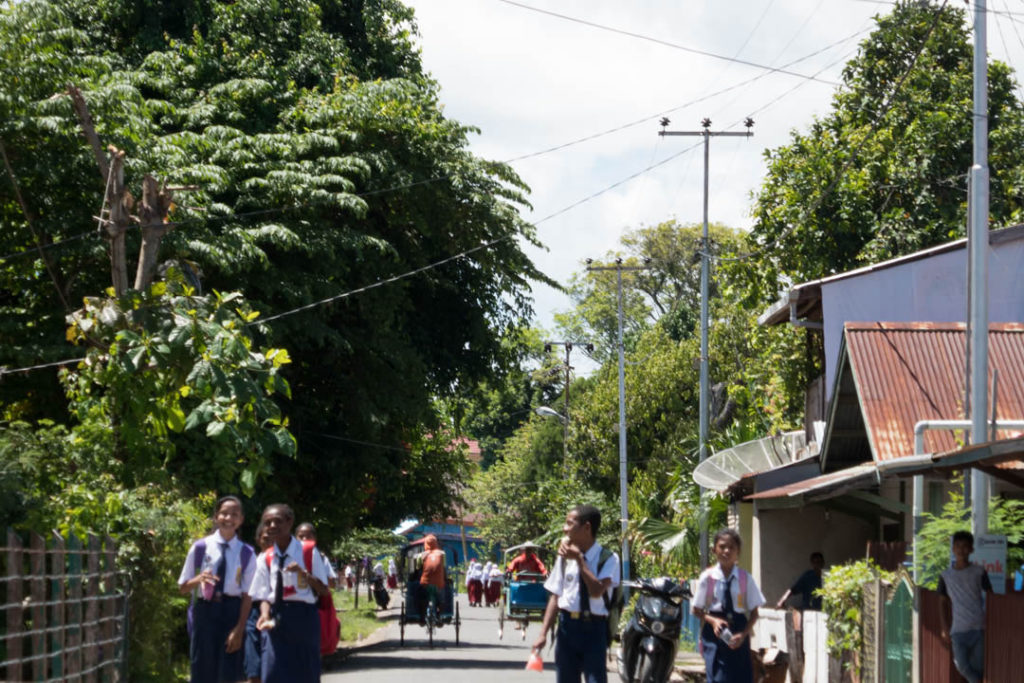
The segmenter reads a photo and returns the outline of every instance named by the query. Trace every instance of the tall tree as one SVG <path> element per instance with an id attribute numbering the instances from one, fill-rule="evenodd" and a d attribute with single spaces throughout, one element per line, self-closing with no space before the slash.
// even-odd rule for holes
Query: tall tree
<path id="1" fill-rule="evenodd" d="M 137 194 L 142 174 L 151 173 L 178 189 L 161 255 L 197 273 L 203 290 L 240 291 L 265 318 L 359 289 L 359 293 L 268 321 L 261 342 L 289 350 L 293 362 L 283 370 L 294 392 L 283 406 L 298 442 L 298 460 L 273 455 L 268 466 L 276 473 L 265 494 L 307 501 L 311 512 L 342 526 L 363 518 L 384 524 L 405 513 L 403 500 L 380 495 L 418 489 L 399 484 L 415 469 L 427 480 L 443 475 L 446 458 L 414 458 L 408 446 L 443 427 L 433 401 L 509 366 L 513 357 L 500 339 L 529 320 L 529 281 L 544 280 L 520 248 L 520 240 L 536 243 L 533 228 L 518 217 L 527 189 L 509 167 L 470 155 L 467 137 L 476 131 L 442 115 L 436 83 L 423 74 L 411 38 L 415 30 L 410 10 L 393 1 L 281 0 L 222 3 L 116 0 L 26 0 L 0 11 L 0 134 L 26 202 L 17 202 L 10 182 L 0 184 L 0 253 L 17 255 L 0 263 L 4 280 L 1 363 L 20 365 L 66 357 L 63 298 L 72 306 L 110 283 L 104 243 L 90 234 L 106 186 L 64 92 L 69 82 L 81 87 L 101 140 L 127 151 L 126 184 Z M 0 386 L 7 415 L 62 417 L 56 384 L 33 376 Z M 38 255 L 29 222 L 43 245 L 72 239 Z M 416 275 L 365 291 L 362 287 L 415 271 Z M 131 230 L 128 253 L 139 243 Z"/>
<path id="2" fill-rule="evenodd" d="M 965 234 L 966 174 L 971 162 L 972 126 L 972 51 L 963 9 L 944 2 L 941 6 L 901 0 L 890 14 L 877 17 L 877 29 L 862 43 L 857 56 L 844 67 L 842 87 L 835 93 L 830 114 L 818 119 L 805 131 L 793 131 L 790 144 L 765 152 L 769 172 L 755 198 L 754 223 L 745 251 L 757 254 L 740 262 L 751 284 L 750 301 L 755 308 L 774 298 L 781 283 L 814 279 L 925 248 Z M 1015 95 L 1016 82 L 1011 68 L 993 59 L 988 66 L 991 188 L 991 219 L 995 227 L 1021 220 L 1024 195 L 1024 148 L 1018 143 L 1024 133 L 1024 110 Z"/>

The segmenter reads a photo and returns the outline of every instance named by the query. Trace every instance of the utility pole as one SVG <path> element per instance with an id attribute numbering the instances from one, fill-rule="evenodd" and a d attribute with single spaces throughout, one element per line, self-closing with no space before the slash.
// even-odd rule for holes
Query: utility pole
<path id="1" fill-rule="evenodd" d="M 564 406 L 562 418 L 563 428 L 563 469 L 567 471 L 569 463 L 567 453 L 567 447 L 569 435 L 569 423 L 570 419 L 569 406 L 569 398 L 571 375 L 570 355 L 574 347 L 574 343 L 570 341 L 548 341 L 544 343 L 544 352 L 549 354 L 554 346 L 562 346 L 565 351 L 565 358 L 564 367 L 565 373 L 564 396 Z M 588 352 L 592 353 L 595 346 L 591 343 L 587 343 L 583 346 Z"/>
<path id="2" fill-rule="evenodd" d="M 969 223 L 968 246 L 970 278 L 968 296 L 971 378 L 971 396 L 970 401 L 972 430 L 971 443 L 978 444 L 987 441 L 988 339 L 988 316 L 987 265 L 989 245 L 988 225 L 989 201 L 987 67 L 987 9 L 985 0 L 976 0 L 974 12 L 973 99 L 973 164 L 970 170 Z M 976 468 L 971 474 L 972 529 L 975 536 L 988 533 L 988 476 Z"/>
<path id="3" fill-rule="evenodd" d="M 699 411 L 699 461 L 703 462 L 707 456 L 707 443 L 709 427 L 709 352 L 708 348 L 710 247 L 708 211 L 709 163 L 709 144 L 711 137 L 752 137 L 753 120 L 748 117 L 744 123 L 747 130 L 743 132 L 710 131 L 711 119 L 703 118 L 701 131 L 671 131 L 665 130 L 671 121 L 666 117 L 661 120 L 662 130 L 658 132 L 660 136 L 698 136 L 703 138 L 704 153 L 703 206 L 703 224 L 701 248 L 700 363 Z M 701 486 L 701 528 L 699 544 L 702 569 L 708 565 L 708 536 L 706 506 L 704 504 L 704 488 Z"/>
<path id="4" fill-rule="evenodd" d="M 617 275 L 617 330 L 619 414 L 619 448 L 620 508 L 622 543 L 621 559 L 622 563 L 622 582 L 630 581 L 630 561 L 628 535 L 628 498 L 625 397 L 623 325 L 623 296 L 622 275 L 624 271 L 639 271 L 648 268 L 649 259 L 641 266 L 624 266 L 622 258 L 616 258 L 614 266 L 594 266 L 591 258 L 586 260 L 588 272 L 615 271 Z M 628 587 L 623 589 L 624 599 L 629 600 Z"/>

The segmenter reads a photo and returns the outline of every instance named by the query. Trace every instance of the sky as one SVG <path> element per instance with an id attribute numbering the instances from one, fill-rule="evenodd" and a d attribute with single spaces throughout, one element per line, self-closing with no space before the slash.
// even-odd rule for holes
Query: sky
<path id="1" fill-rule="evenodd" d="M 406 0 L 416 11 L 424 67 L 440 85 L 446 116 L 481 129 L 470 141 L 472 151 L 483 158 L 507 161 L 530 187 L 532 210 L 523 210 L 524 217 L 535 224 L 544 249 L 526 249 L 541 270 L 563 284 L 590 258 L 599 259 L 616 248 L 623 233 L 672 218 L 684 223 L 702 222 L 703 158 L 700 137 L 659 137 L 659 118 L 669 116 L 668 130 L 700 130 L 702 118 L 711 118 L 711 130 L 742 131 L 744 118 L 754 118 L 753 137 L 713 137 L 710 144 L 709 220 L 749 230 L 752 199 L 765 174 L 765 151 L 788 143 L 792 130 L 806 131 L 815 117 L 827 115 L 842 69 L 874 26 L 872 16 L 889 11 L 889 4 L 872 0 L 632 0 Z M 1024 9 L 1009 5 L 1011 0 L 990 0 L 989 26 L 989 53 L 1015 66 L 1024 51 Z M 533 286 L 537 326 L 553 331 L 553 313 L 572 308 L 567 294 L 540 284 Z M 590 137 L 546 154 L 539 152 Z"/>

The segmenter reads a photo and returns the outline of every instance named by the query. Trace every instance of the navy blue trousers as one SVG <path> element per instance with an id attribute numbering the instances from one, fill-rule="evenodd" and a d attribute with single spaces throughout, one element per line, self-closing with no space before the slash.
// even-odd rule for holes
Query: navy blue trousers
<path id="1" fill-rule="evenodd" d="M 245 677 L 248 679 L 261 677 L 261 635 L 256 626 L 260 613 L 260 601 L 254 601 L 246 626 L 244 646 L 244 667 Z"/>
<path id="2" fill-rule="evenodd" d="M 560 611 L 559 616 L 555 648 L 556 679 L 558 683 L 579 683 L 582 676 L 586 683 L 607 683 L 606 657 L 608 646 L 606 621 L 602 619 L 589 620 L 573 619 Z"/>
<path id="3" fill-rule="evenodd" d="M 753 670 L 750 647 L 750 639 L 746 638 L 741 646 L 734 650 L 714 635 L 714 631 L 710 624 L 705 623 L 701 631 L 701 649 L 705 662 L 707 683 L 753 683 Z M 738 633 L 746 627 L 747 619 L 744 614 L 733 613 L 730 629 L 733 633 Z M 725 618 L 725 614 L 714 612 L 713 616 Z"/>
<path id="4" fill-rule="evenodd" d="M 224 597 L 220 602 L 197 600 L 194 606 L 193 627 L 190 646 L 190 679 L 192 683 L 235 683 L 243 678 L 243 648 L 229 655 L 225 650 L 228 635 L 238 621 L 241 604 L 241 599 L 237 597 Z"/>
<path id="5" fill-rule="evenodd" d="M 317 683 L 320 679 L 320 620 L 316 605 L 297 601 L 285 601 L 272 605 L 272 613 L 277 623 L 273 629 L 262 632 L 262 665 L 261 670 L 263 683 Z"/>

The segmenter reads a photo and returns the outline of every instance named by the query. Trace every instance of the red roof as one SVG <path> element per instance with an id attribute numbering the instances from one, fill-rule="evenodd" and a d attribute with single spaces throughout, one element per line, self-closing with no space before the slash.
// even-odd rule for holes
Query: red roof
<path id="1" fill-rule="evenodd" d="M 874 457 L 878 462 L 914 454 L 914 424 L 924 419 L 964 419 L 965 325 L 961 323 L 928 323 L 846 322 L 845 343 L 858 399 Z M 989 396 L 993 369 L 998 369 L 997 419 L 1024 419 L 1024 323 L 992 323 L 989 329 Z M 944 452 L 960 448 L 951 431 L 930 431 L 925 433 L 925 451 Z M 1018 431 L 1000 430 L 996 438 L 1005 439 L 1021 435 Z"/>

